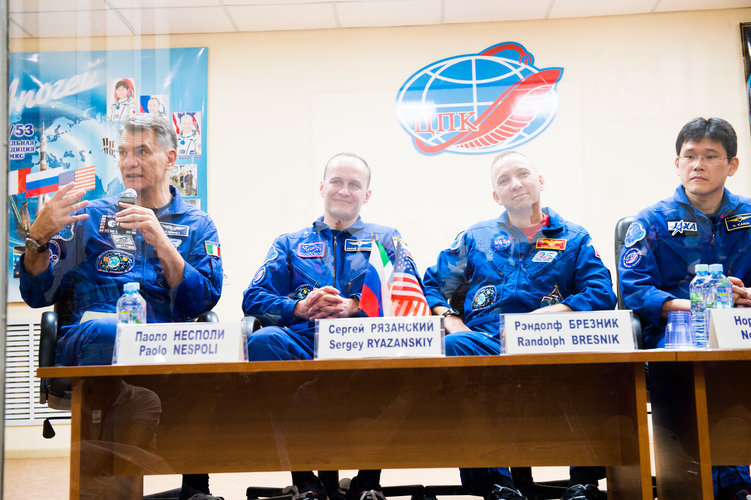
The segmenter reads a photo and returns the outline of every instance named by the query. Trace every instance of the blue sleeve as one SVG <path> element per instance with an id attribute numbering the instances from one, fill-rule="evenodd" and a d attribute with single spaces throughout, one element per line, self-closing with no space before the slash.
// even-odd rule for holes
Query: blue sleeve
<path id="1" fill-rule="evenodd" d="M 54 304 L 56 297 L 56 293 L 47 293 L 53 286 L 55 276 L 51 265 L 43 272 L 36 276 L 32 276 L 26 272 L 23 266 L 25 253 L 21 255 L 19 264 L 20 280 L 20 289 L 21 295 L 25 303 L 33 308 L 45 307 Z"/>
<path id="2" fill-rule="evenodd" d="M 291 298 L 291 275 L 287 249 L 282 238 L 277 238 L 268 253 L 266 259 L 254 276 L 249 286 L 244 293 L 242 305 L 243 314 L 256 316 L 265 325 L 290 325 L 300 321 L 295 318 L 293 311 L 298 299 Z"/>
<path id="3" fill-rule="evenodd" d="M 613 288 L 610 272 L 603 263 L 595 249 L 589 234 L 585 234 L 583 242 L 579 247 L 575 264 L 575 269 L 571 270 L 574 274 L 575 292 L 564 299 L 563 303 L 575 311 L 604 310 L 614 309 L 617 301 Z"/>
<path id="4" fill-rule="evenodd" d="M 625 307 L 632 310 L 651 325 L 659 325 L 661 321 L 662 307 L 665 301 L 678 298 L 658 287 L 663 280 L 661 271 L 657 263 L 659 255 L 659 236 L 656 228 L 649 220 L 646 214 L 639 214 L 632 224 L 641 224 L 644 235 L 631 245 L 625 246 L 619 259 L 619 275 L 622 295 Z"/>
<path id="5" fill-rule="evenodd" d="M 223 279 L 223 271 L 221 257 L 210 254 L 207 243 L 219 244 L 218 232 L 211 218 L 206 215 L 201 228 L 195 228 L 194 232 L 200 236 L 193 242 L 188 254 L 184 256 L 185 265 L 183 279 L 173 291 L 175 295 L 175 318 L 181 318 L 192 319 L 207 311 L 211 310 L 217 303 L 221 295 Z"/>
<path id="6" fill-rule="evenodd" d="M 449 307 L 448 299 L 467 282 L 466 275 L 467 257 L 468 251 L 466 233 L 461 233 L 450 247 L 444 250 L 439 254 L 437 263 L 426 270 L 423 281 L 426 299 L 431 309 L 436 306 L 442 306 Z"/>

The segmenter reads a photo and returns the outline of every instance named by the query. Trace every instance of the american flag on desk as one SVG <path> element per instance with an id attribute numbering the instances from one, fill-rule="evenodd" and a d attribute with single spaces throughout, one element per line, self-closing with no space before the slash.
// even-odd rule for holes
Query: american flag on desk
<path id="1" fill-rule="evenodd" d="M 399 240 L 397 244 L 397 249 L 393 275 L 391 286 L 391 297 L 393 312 L 394 316 L 427 316 L 431 314 L 420 283 L 414 275 L 408 272 L 409 256 L 405 245 Z"/>

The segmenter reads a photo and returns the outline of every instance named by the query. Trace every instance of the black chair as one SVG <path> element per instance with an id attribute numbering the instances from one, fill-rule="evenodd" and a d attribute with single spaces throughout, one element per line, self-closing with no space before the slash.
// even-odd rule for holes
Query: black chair
<path id="1" fill-rule="evenodd" d="M 627 232 L 634 219 L 632 215 L 620 219 L 615 225 L 614 238 L 614 251 L 616 275 L 617 308 L 622 310 L 626 309 L 624 305 L 620 284 L 620 278 L 618 273 L 620 257 L 624 247 L 624 243 Z M 634 311 L 632 318 L 632 326 L 637 346 L 640 350 L 643 346 L 642 331 L 641 321 Z"/>
<path id="2" fill-rule="evenodd" d="M 39 360 L 39 367 L 48 367 L 55 366 L 56 343 L 59 327 L 69 323 L 72 310 L 72 292 L 62 296 L 54 306 L 53 311 L 47 311 L 42 314 L 40 329 Z M 40 403 L 46 403 L 49 408 L 60 410 L 71 410 L 71 378 L 41 378 L 40 383 Z M 177 500 L 180 493 L 180 488 L 144 496 L 144 500 Z M 49 420 L 56 419 L 69 419 L 69 416 L 47 417 L 43 423 L 43 437 L 49 439 L 55 436 L 55 432 Z M 215 323 L 219 321 L 217 314 L 211 310 L 201 314 L 195 321 Z M 193 475 L 197 477 L 203 475 Z"/>

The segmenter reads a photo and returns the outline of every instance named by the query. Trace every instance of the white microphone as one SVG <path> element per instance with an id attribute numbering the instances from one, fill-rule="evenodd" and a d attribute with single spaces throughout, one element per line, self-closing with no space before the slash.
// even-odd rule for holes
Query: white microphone
<path id="1" fill-rule="evenodd" d="M 119 207 L 119 203 L 126 203 L 136 205 L 136 195 L 137 197 L 136 191 L 132 188 L 128 188 L 121 194 L 118 200 L 118 209 Z"/>

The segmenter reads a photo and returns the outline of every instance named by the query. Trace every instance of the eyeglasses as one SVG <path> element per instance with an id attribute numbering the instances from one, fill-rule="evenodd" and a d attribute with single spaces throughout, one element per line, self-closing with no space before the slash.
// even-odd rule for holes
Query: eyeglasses
<path id="1" fill-rule="evenodd" d="M 708 166 L 714 166 L 718 165 L 729 158 L 713 155 L 704 156 L 690 155 L 684 156 L 679 156 L 679 162 L 684 165 L 691 166 L 695 165 L 700 161 L 704 164 Z"/>

